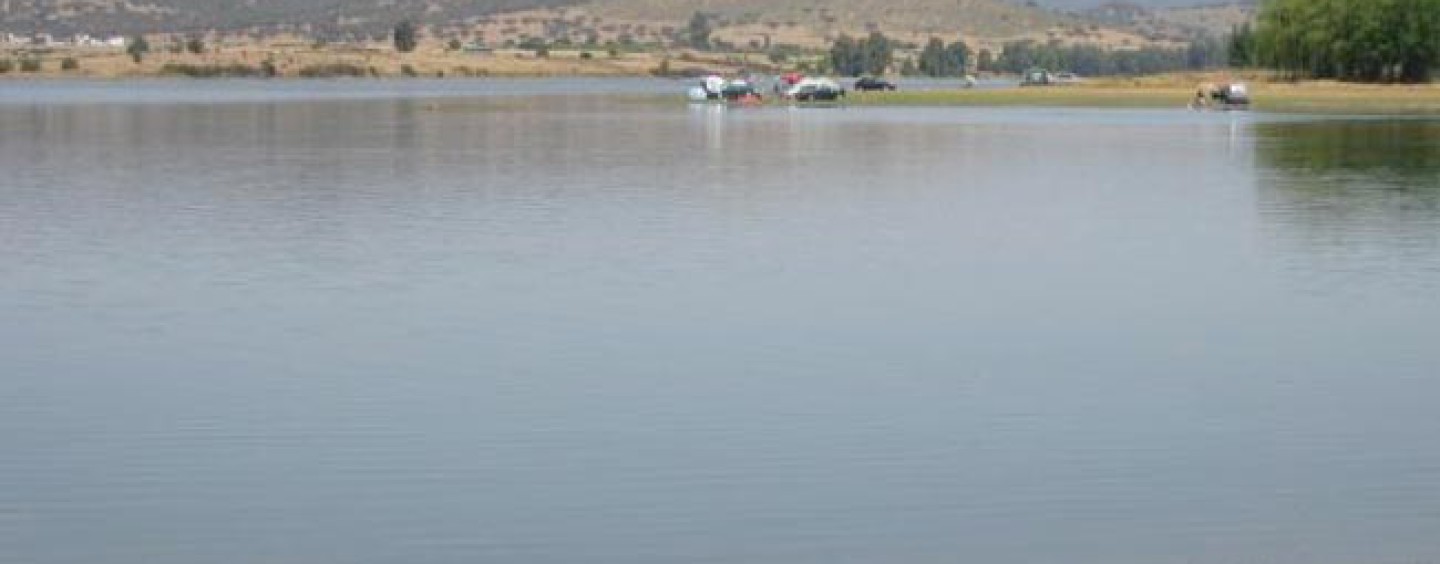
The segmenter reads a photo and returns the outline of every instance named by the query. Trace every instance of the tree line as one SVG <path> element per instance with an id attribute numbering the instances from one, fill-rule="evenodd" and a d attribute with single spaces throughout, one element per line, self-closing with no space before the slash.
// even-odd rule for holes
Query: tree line
<path id="1" fill-rule="evenodd" d="M 1257 25 L 1237 27 L 1229 42 L 1232 66 L 1265 67 L 1285 72 L 1296 78 L 1328 78 L 1369 82 L 1390 81 L 1420 82 L 1429 80 L 1440 65 L 1440 0 L 1267 0 L 1261 5 Z"/>
<path id="2" fill-rule="evenodd" d="M 962 76 L 975 71 L 1021 73 L 1033 68 L 1072 72 L 1089 76 L 1137 75 L 1190 70 L 1207 70 L 1224 67 L 1229 61 L 1228 42 L 1212 37 L 1203 37 L 1184 47 L 1171 48 L 1147 46 L 1136 49 L 1110 49 L 1094 45 L 1047 43 L 1025 40 L 1006 43 L 998 55 L 982 49 L 977 53 L 960 40 L 947 44 L 939 38 L 931 38 L 914 59 L 906 58 L 898 69 L 901 73 L 938 77 Z M 879 32 L 858 39 L 843 35 L 833 41 L 827 60 L 834 73 L 846 76 L 877 75 L 892 70 L 896 49 L 914 49 L 915 45 L 898 43 Z"/>
<path id="3" fill-rule="evenodd" d="M 1032 68 L 1067 71 L 1086 76 L 1140 75 L 1192 70 L 1206 70 L 1224 67 L 1228 62 L 1227 43 L 1212 37 L 1201 37 L 1188 46 L 1175 48 L 1148 46 L 1135 49 L 1109 49 L 1094 45 L 1042 43 L 1030 40 L 1005 43 L 1000 54 L 987 64 L 982 64 L 980 70 L 1016 73 L 1022 73 Z"/>

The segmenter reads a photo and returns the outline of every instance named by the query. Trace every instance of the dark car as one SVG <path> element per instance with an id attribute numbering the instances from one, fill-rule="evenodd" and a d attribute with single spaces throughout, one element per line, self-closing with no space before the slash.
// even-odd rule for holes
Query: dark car
<path id="1" fill-rule="evenodd" d="M 888 81 L 879 78 L 871 77 L 864 77 L 857 80 L 854 85 L 854 90 L 859 91 L 892 91 L 896 90 L 896 85 Z"/>
<path id="2" fill-rule="evenodd" d="M 825 86 L 805 85 L 794 90 L 791 98 L 797 101 L 807 102 L 834 101 L 844 97 L 845 93 L 843 89 L 838 89 Z"/>

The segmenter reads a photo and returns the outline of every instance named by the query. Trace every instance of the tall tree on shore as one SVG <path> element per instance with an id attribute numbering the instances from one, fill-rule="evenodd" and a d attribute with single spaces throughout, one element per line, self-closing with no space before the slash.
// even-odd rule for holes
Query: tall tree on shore
<path id="1" fill-rule="evenodd" d="M 1327 78 L 1372 82 L 1389 81 L 1421 82 L 1429 80 L 1440 65 L 1440 0 L 1266 0 L 1261 6 L 1254 42 L 1259 63 L 1287 73 L 1292 77 Z"/>
<path id="2" fill-rule="evenodd" d="M 977 71 L 985 72 L 994 71 L 995 57 L 991 50 L 987 49 L 981 49 L 977 55 L 976 68 Z"/>
<path id="3" fill-rule="evenodd" d="M 133 62 L 137 64 L 141 62 L 146 54 L 150 51 L 150 46 L 144 35 L 136 35 L 130 39 L 126 47 L 126 53 L 132 58 Z"/>
<path id="4" fill-rule="evenodd" d="M 711 47 L 710 36 L 713 30 L 710 20 L 710 16 L 702 12 L 695 12 L 689 22 L 686 31 L 686 40 L 690 46 L 696 49 L 707 50 Z"/>
<path id="5" fill-rule="evenodd" d="M 418 45 L 417 31 L 415 26 L 410 20 L 404 20 L 395 26 L 393 33 L 393 42 L 396 50 L 402 53 L 406 53 L 413 52 Z"/>
<path id="6" fill-rule="evenodd" d="M 862 48 L 865 73 L 875 75 L 884 74 L 893 61 L 894 48 L 891 41 L 884 35 L 878 31 L 873 31 L 862 43 Z"/>
<path id="7" fill-rule="evenodd" d="M 1256 66 L 1257 62 L 1256 55 L 1256 41 L 1254 31 L 1249 22 L 1233 27 L 1228 39 L 1227 46 L 1227 53 L 1228 65 L 1233 68 L 1248 68 Z"/>
<path id="8" fill-rule="evenodd" d="M 832 43 L 829 60 L 835 73 L 845 76 L 858 76 L 864 74 L 879 75 L 885 73 L 893 61 L 894 49 L 893 42 L 876 30 L 865 38 L 857 40 L 843 34 Z"/>
<path id="9" fill-rule="evenodd" d="M 948 75 L 952 73 L 945 55 L 945 48 L 942 40 L 937 37 L 931 37 L 920 53 L 918 67 L 921 73 L 927 76 L 935 77 Z"/>
<path id="10" fill-rule="evenodd" d="M 831 67 L 836 74 L 847 76 L 855 76 L 864 72 L 863 58 L 861 54 L 860 42 L 848 36 L 843 34 L 832 43 L 830 54 L 830 61 Z"/>

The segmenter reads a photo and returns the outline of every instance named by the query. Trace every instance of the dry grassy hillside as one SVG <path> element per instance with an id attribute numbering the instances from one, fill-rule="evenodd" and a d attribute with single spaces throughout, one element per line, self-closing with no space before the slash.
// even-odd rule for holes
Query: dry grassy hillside
<path id="1" fill-rule="evenodd" d="M 409 19 L 430 23 L 446 23 L 502 12 L 558 6 L 579 0 L 0 0 L 0 32 L 23 33 L 140 33 L 254 30 L 277 31 L 300 31 L 311 35 L 330 36 L 359 35 L 371 36 L 383 34 L 399 20 Z"/>
<path id="2" fill-rule="evenodd" d="M 580 6 L 594 12 L 624 19 L 643 19 L 684 21 L 697 11 L 716 14 L 732 24 L 757 25 L 776 28 L 793 27 L 845 30 L 876 28 L 889 32 L 947 33 L 954 32 L 988 37 L 1009 36 L 1075 23 L 1072 19 L 1048 11 L 1007 3 L 1000 0 L 592 0 Z"/>
<path id="3" fill-rule="evenodd" d="M 1230 32 L 1235 26 L 1255 20 L 1256 8 L 1252 5 L 1242 5 L 1238 4 L 1166 9 L 1159 12 L 1160 17 L 1168 23 L 1210 33 L 1218 36 Z"/>

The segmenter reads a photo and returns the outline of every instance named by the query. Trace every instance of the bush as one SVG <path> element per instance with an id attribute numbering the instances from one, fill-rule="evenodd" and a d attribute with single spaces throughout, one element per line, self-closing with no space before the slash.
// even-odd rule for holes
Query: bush
<path id="1" fill-rule="evenodd" d="M 42 64 L 39 59 L 31 58 L 24 58 L 26 59 L 21 59 L 19 67 L 22 72 L 39 72 L 42 68 Z"/>
<path id="2" fill-rule="evenodd" d="M 298 70 L 298 76 L 305 78 L 365 77 L 368 73 L 367 69 L 359 66 L 346 63 L 328 63 L 324 64 L 307 65 Z"/>
<path id="3" fill-rule="evenodd" d="M 401 22 L 395 26 L 392 36 L 394 45 L 396 50 L 402 53 L 408 53 L 414 51 L 418 45 L 417 29 L 413 23 L 407 20 Z"/>
<path id="4" fill-rule="evenodd" d="M 593 59 L 593 55 L 590 51 L 580 52 L 579 58 L 585 60 Z"/>
<path id="5" fill-rule="evenodd" d="M 260 75 L 267 78 L 272 78 L 278 76 L 278 69 L 273 61 L 268 59 L 261 62 L 259 68 Z"/>
<path id="6" fill-rule="evenodd" d="M 162 75 L 183 76 L 196 78 L 254 77 L 263 75 L 262 69 L 238 63 L 223 65 L 218 64 L 206 65 L 198 65 L 172 62 L 164 64 L 159 71 Z"/>
<path id="7" fill-rule="evenodd" d="M 14 64 L 12 60 L 6 59 L 0 59 L 0 74 L 5 74 L 10 72 L 14 70 Z"/>
<path id="8" fill-rule="evenodd" d="M 78 60 L 72 57 L 65 57 L 61 63 L 61 70 L 66 71 L 74 71 L 79 69 L 79 65 Z"/>
<path id="9" fill-rule="evenodd" d="M 414 77 L 418 76 L 418 74 L 414 67 L 409 64 L 403 64 L 400 69 L 401 75 L 407 77 Z"/>
<path id="10" fill-rule="evenodd" d="M 147 41 L 143 35 L 136 35 L 129 40 L 126 49 L 127 54 L 131 57 L 134 63 L 138 64 L 142 62 L 144 55 L 150 51 L 150 47 Z"/>

